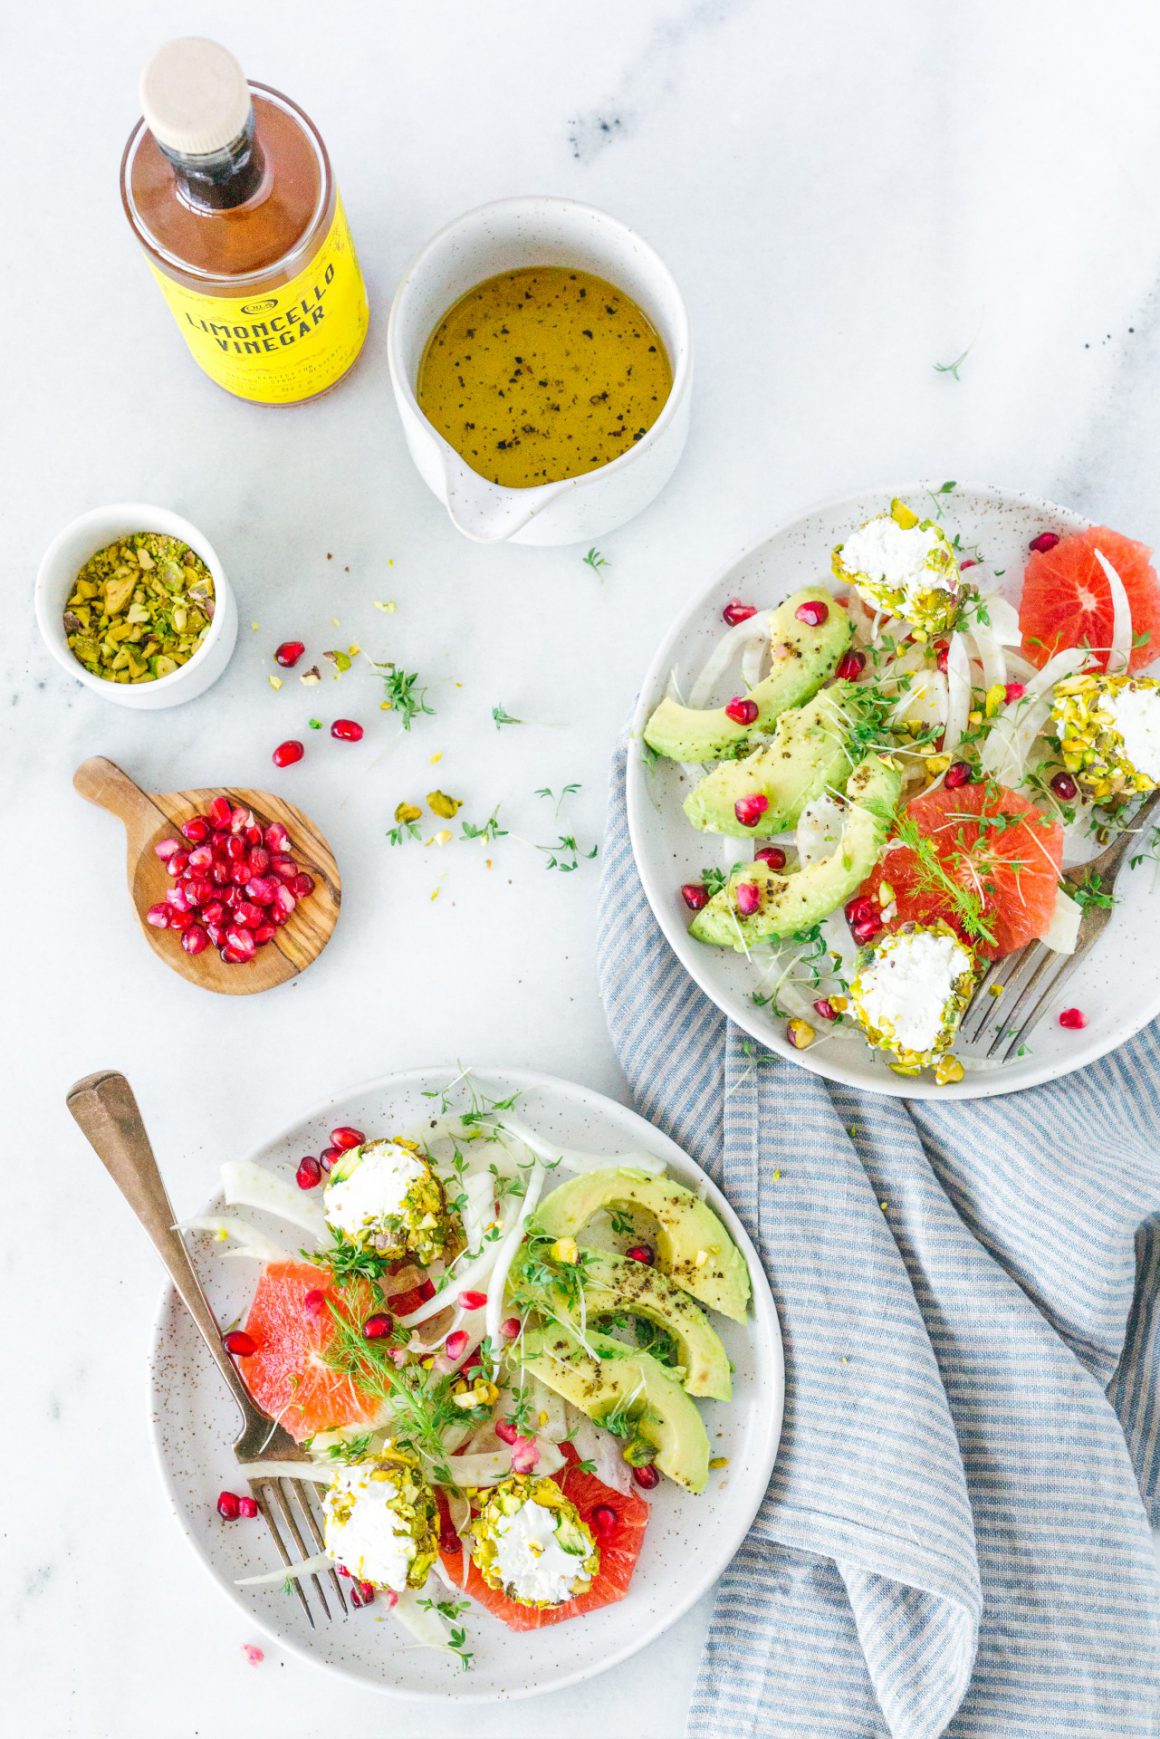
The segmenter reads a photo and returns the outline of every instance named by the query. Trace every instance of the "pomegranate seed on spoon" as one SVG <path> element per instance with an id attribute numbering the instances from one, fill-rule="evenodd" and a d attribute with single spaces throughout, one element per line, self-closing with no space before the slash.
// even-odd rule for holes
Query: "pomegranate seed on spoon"
<path id="1" fill-rule="evenodd" d="M 200 924 L 190 924 L 181 935 L 181 946 L 186 953 L 191 956 L 196 956 L 203 952 L 209 945 L 209 937 L 207 931 Z"/>
<path id="2" fill-rule="evenodd" d="M 314 879 L 306 872 L 300 872 L 294 876 L 293 882 L 287 884 L 297 899 L 303 899 L 313 892 L 315 885 Z"/>
<path id="3" fill-rule="evenodd" d="M 199 815 L 194 815 L 181 826 L 181 832 L 187 840 L 194 844 L 199 844 L 208 839 L 210 832 L 210 827 L 205 818 Z"/>
<path id="4" fill-rule="evenodd" d="M 149 907 L 146 914 L 146 922 L 154 927 L 163 929 L 169 927 L 172 913 L 172 908 L 165 900 L 154 904 Z"/>
<path id="5" fill-rule="evenodd" d="M 266 846 L 273 853 L 283 853 L 288 850 L 290 842 L 289 835 L 285 827 L 280 823 L 274 822 L 267 825 L 264 836 Z"/>
<path id="6" fill-rule="evenodd" d="M 228 798 L 223 795 L 218 795 L 212 799 L 209 806 L 208 817 L 214 829 L 218 831 L 229 827 L 232 814 L 232 806 Z"/>
<path id="7" fill-rule="evenodd" d="M 168 861 L 180 848 L 179 841 L 175 838 L 169 837 L 156 843 L 154 847 L 155 854 L 164 862 Z"/>

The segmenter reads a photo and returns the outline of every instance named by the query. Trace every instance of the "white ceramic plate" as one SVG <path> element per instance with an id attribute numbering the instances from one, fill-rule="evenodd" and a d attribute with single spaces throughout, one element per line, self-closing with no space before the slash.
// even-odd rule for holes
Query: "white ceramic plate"
<path id="1" fill-rule="evenodd" d="M 275 1550 L 261 1521 L 223 1523 L 215 1513 L 216 1494 L 239 1485 L 231 1445 L 237 1429 L 236 1409 L 173 1290 L 166 1288 L 158 1317 L 152 1362 L 153 1437 L 163 1481 L 186 1538 L 222 1590 L 279 1643 L 306 1658 L 389 1694 L 442 1701 L 485 1702 L 519 1698 L 575 1684 L 635 1654 L 683 1615 L 722 1573 L 746 1534 L 767 1487 L 780 1436 L 784 1393 L 783 1348 L 775 1306 L 752 1244 L 725 1198 L 684 1153 L 636 1114 L 590 1090 L 523 1070 L 481 1069 L 472 1078 L 493 1098 L 521 1091 L 520 1113 L 549 1139 L 614 1156 L 635 1147 L 654 1153 L 682 1183 L 704 1191 L 747 1259 L 753 1282 L 753 1310 L 745 1328 L 713 1314 L 735 1369 L 735 1395 L 730 1405 L 700 1402 L 715 1455 L 729 1460 L 698 1499 L 665 1480 L 651 1495 L 652 1515 L 633 1584 L 625 1600 L 578 1620 L 517 1636 L 479 1607 L 465 1614 L 475 1667 L 463 1673 L 455 1659 L 418 1648 L 379 1604 L 311 1631 L 296 1598 L 280 1589 L 237 1589 L 234 1579 L 276 1567 Z M 290 1175 L 302 1153 L 320 1151 L 331 1128 L 343 1123 L 382 1134 L 420 1120 L 432 1110 L 423 1092 L 441 1090 L 461 1072 L 457 1069 L 427 1069 L 383 1078 L 318 1106 L 251 1156 Z M 230 1323 L 246 1310 L 257 1272 L 254 1262 L 215 1259 L 205 1240 L 190 1238 L 194 1256 L 219 1322 Z"/>
<path id="2" fill-rule="evenodd" d="M 850 1026 L 831 1029 L 803 1053 L 784 1039 L 785 1022 L 752 1002 L 757 976 L 743 955 L 693 942 L 679 888 L 698 879 L 703 865 L 723 863 L 721 840 L 693 830 L 680 807 L 689 785 L 680 766 L 664 759 L 648 767 L 640 744 L 644 724 L 674 675 L 685 693 L 723 631 L 722 608 L 733 595 L 765 609 L 812 581 L 831 585 L 830 552 L 853 528 L 899 496 L 920 511 L 941 510 L 945 528 L 985 556 L 981 584 L 1018 602 L 1029 539 L 1046 530 L 1066 532 L 1091 523 L 1067 509 L 995 487 L 964 485 L 930 503 L 940 484 L 919 483 L 871 490 L 812 508 L 774 531 L 698 595 L 667 635 L 645 677 L 630 742 L 627 779 L 628 818 L 635 858 L 647 897 L 668 941 L 696 983 L 731 1019 L 771 1049 L 832 1080 L 899 1097 L 979 1097 L 1009 1092 L 1055 1079 L 1108 1053 L 1160 1013 L 1160 898 L 1151 864 L 1124 870 L 1116 889 L 1120 901 L 1098 945 L 1069 981 L 1058 1005 L 1082 1007 L 1089 1023 L 1083 1031 L 1062 1030 L 1050 1011 L 1033 1034 L 1028 1054 L 1003 1065 L 970 1068 L 962 1083 L 940 1089 L 929 1076 L 907 1080 L 893 1073 Z"/>

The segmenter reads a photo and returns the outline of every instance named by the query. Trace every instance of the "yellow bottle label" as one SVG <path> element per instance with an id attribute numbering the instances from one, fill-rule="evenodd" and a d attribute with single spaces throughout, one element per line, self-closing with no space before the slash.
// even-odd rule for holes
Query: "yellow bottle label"
<path id="1" fill-rule="evenodd" d="M 275 290 L 240 298 L 204 295 L 175 282 L 149 261 L 154 274 L 196 361 L 212 379 L 234 395 L 260 403 L 283 404 L 303 400 L 324 391 L 345 373 L 359 354 L 367 331 L 368 305 L 360 268 L 340 199 L 327 237 L 304 270 Z"/>

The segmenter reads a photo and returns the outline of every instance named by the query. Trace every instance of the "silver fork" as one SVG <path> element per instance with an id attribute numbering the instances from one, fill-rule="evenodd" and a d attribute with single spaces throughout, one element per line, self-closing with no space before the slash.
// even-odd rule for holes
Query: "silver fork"
<path id="1" fill-rule="evenodd" d="M 123 1074 L 101 1070 L 77 1082 L 67 1094 L 68 1109 L 152 1240 L 178 1293 L 210 1351 L 242 1415 L 242 1428 L 232 1447 L 242 1468 L 260 1458 L 306 1461 L 304 1453 L 283 1427 L 272 1422 L 253 1402 L 229 1354 L 181 1236 L 132 1089 Z M 324 1541 L 311 1480 L 246 1478 L 283 1563 L 286 1567 L 323 1550 Z M 315 1615 L 300 1577 L 292 1582 L 310 1625 L 315 1626 Z M 310 1576 L 317 1599 L 328 1621 L 333 1616 L 318 1572 Z M 331 1568 L 329 1578 L 340 1609 L 347 1613 L 346 1599 L 337 1573 Z M 296 1549 L 292 1554 L 283 1538 L 283 1528 Z M 307 1548 L 303 1529 L 314 1545 Z"/>
<path id="2" fill-rule="evenodd" d="M 1075 951 L 1071 955 L 1059 954 L 1037 941 L 992 963 L 977 987 L 960 1026 L 960 1036 L 965 1046 L 980 1044 L 990 1020 L 996 1023 L 996 1034 L 983 1055 L 1005 1062 L 1022 1046 L 1105 928 L 1112 915 L 1112 907 L 1088 902 L 1083 909 Z M 1147 796 L 1124 833 L 1095 858 L 1063 875 L 1062 884 L 1070 890 L 1095 884 L 1094 890 L 1110 896 L 1124 859 L 1160 801 L 1160 789 Z"/>

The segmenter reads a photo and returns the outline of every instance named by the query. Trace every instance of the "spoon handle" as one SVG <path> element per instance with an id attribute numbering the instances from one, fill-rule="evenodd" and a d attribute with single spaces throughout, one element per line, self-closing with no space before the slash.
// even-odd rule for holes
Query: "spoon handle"
<path id="1" fill-rule="evenodd" d="M 176 1226 L 174 1213 L 131 1087 L 122 1073 L 100 1070 L 75 1083 L 66 1097 L 69 1111 L 147 1232 L 173 1283 L 246 1417 L 253 1411 L 253 1403 L 222 1341 L 221 1333 Z"/>
<path id="2" fill-rule="evenodd" d="M 73 774 L 74 788 L 87 800 L 113 813 L 128 827 L 133 819 L 148 824 L 150 832 L 164 817 L 144 792 L 113 762 L 104 756 L 95 756 L 84 761 Z"/>

